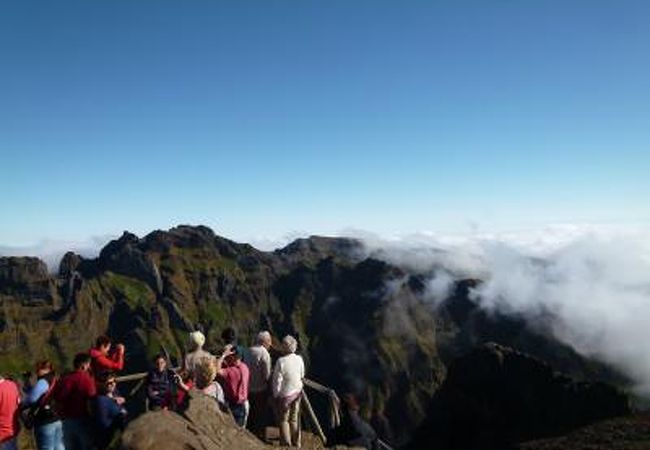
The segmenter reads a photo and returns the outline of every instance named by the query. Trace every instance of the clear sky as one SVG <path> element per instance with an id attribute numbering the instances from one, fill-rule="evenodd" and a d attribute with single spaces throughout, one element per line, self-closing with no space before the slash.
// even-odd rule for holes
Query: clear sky
<path id="1" fill-rule="evenodd" d="M 132 230 L 139 234 L 180 223 L 205 223 L 222 235 L 241 240 L 263 237 L 275 238 L 289 232 L 333 233 L 350 228 L 386 233 L 467 229 L 474 224 L 486 229 L 506 229 L 562 222 L 650 223 L 650 1 L 551 0 L 401 1 L 326 0 L 196 1 L 131 0 L 55 1 L 4 0 L 0 10 L 0 245 L 28 245 L 44 238 L 75 240 Z"/>

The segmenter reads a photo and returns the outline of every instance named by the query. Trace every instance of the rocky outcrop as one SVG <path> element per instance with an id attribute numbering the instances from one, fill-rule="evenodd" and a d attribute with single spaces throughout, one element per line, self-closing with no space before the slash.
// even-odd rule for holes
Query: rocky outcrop
<path id="1" fill-rule="evenodd" d="M 144 414 L 134 421 L 130 423 L 122 435 L 119 446 L 119 450 L 150 450 L 173 449 L 216 450 L 262 450 L 279 447 L 265 444 L 248 431 L 237 426 L 229 413 L 222 412 L 214 399 L 195 391 L 190 391 L 188 408 L 180 413 L 165 411 L 157 411 Z M 304 433 L 302 449 L 309 450 L 319 450 L 323 448 L 322 443 L 310 435 Z M 364 450 L 360 448 L 337 446 L 331 448 L 339 450 Z"/>
<path id="2" fill-rule="evenodd" d="M 144 282 L 158 295 L 162 293 L 163 285 L 159 269 L 154 259 L 139 247 L 140 240 L 136 235 L 126 232 L 117 240 L 112 241 L 100 252 L 98 263 L 101 268 L 115 273 L 135 278 Z"/>
<path id="3" fill-rule="evenodd" d="M 215 400 L 197 392 L 190 392 L 191 397 L 188 409 L 181 414 L 168 411 L 151 412 L 141 416 L 130 424 L 122 435 L 120 450 L 130 450 L 189 449 L 204 450 L 260 450 L 267 447 L 253 435 L 236 425 L 231 415 L 221 412 Z"/>
<path id="4" fill-rule="evenodd" d="M 434 396 L 428 411 L 428 417 L 416 433 L 410 449 L 434 448 L 444 450 L 459 449 L 473 449 L 494 450 L 512 448 L 515 443 L 534 438 L 560 434 L 572 429 L 601 419 L 619 416 L 631 413 L 627 396 L 613 387 L 603 383 L 577 382 L 567 376 L 554 372 L 550 366 L 537 359 L 500 345 L 489 343 L 456 360 L 449 368 L 446 380 Z"/>
<path id="5" fill-rule="evenodd" d="M 645 450 L 650 448 L 650 415 L 645 414 L 641 415 L 635 415 L 599 422 L 595 424 L 581 428 L 564 436 L 528 442 L 519 445 L 516 450 Z"/>
<path id="6" fill-rule="evenodd" d="M 66 252 L 62 258 L 59 267 L 58 276 L 61 278 L 67 278 L 73 275 L 77 270 L 80 265 L 83 261 L 83 258 L 79 255 L 73 252 Z"/>
<path id="7" fill-rule="evenodd" d="M 26 306 L 34 306 L 53 305 L 58 299 L 54 281 L 49 275 L 46 264 L 37 258 L 29 257 L 0 257 L 0 296 L 4 302 L 14 301 Z"/>

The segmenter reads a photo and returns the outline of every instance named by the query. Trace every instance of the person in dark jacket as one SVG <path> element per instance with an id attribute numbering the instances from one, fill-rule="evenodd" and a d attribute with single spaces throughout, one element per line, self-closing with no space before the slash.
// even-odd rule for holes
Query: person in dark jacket
<path id="1" fill-rule="evenodd" d="M 332 442 L 334 444 L 345 445 L 355 447 L 361 447 L 369 450 L 373 450 L 377 448 L 377 434 L 370 424 L 363 419 L 359 413 L 359 404 L 356 398 L 353 394 L 345 394 L 342 398 L 341 425 L 333 431 Z"/>
<path id="2" fill-rule="evenodd" d="M 125 398 L 116 395 L 116 379 L 114 375 L 108 374 L 102 380 L 98 380 L 98 395 L 95 400 L 95 420 L 97 428 L 97 437 L 96 441 L 99 449 L 104 449 L 109 445 L 116 431 L 123 429 L 126 421 L 127 412 L 124 406 Z"/>
<path id="3" fill-rule="evenodd" d="M 154 368 L 148 373 L 147 380 L 147 396 L 149 403 L 149 409 L 153 410 L 173 408 L 174 401 L 173 401 L 176 376 L 172 370 L 167 368 L 167 361 L 165 355 L 159 354 L 154 358 Z"/>

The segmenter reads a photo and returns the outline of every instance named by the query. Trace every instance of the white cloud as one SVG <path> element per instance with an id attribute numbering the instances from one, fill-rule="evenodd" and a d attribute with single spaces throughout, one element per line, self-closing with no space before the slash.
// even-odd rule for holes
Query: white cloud
<path id="1" fill-rule="evenodd" d="M 452 278 L 476 277 L 485 281 L 473 294 L 484 309 L 539 318 L 542 312 L 555 318 L 551 328 L 557 337 L 583 354 L 614 364 L 638 382 L 639 390 L 650 394 L 650 228 L 602 227 L 586 225 L 561 225 L 531 231 L 511 233 L 444 236 L 428 233 L 386 240 L 377 238 L 366 240 L 368 253 L 410 270 L 433 273 L 428 285 L 431 297 L 436 301 L 448 289 Z"/>

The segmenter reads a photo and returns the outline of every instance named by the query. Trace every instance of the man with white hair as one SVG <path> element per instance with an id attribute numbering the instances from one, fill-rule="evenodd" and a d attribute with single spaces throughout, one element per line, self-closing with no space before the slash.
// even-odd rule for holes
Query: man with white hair
<path id="1" fill-rule="evenodd" d="M 268 350 L 271 346 L 272 342 L 271 334 L 267 331 L 260 331 L 257 336 L 255 345 L 250 348 L 247 357 L 246 363 L 250 370 L 249 398 L 250 406 L 250 413 L 248 421 L 248 426 L 251 432 L 262 438 L 265 430 L 269 398 L 269 380 L 271 373 L 271 358 Z"/>
<path id="2" fill-rule="evenodd" d="M 278 417 L 281 441 L 281 445 L 300 447 L 299 410 L 305 372 L 304 363 L 302 357 L 296 354 L 297 342 L 294 337 L 287 335 L 282 339 L 282 345 L 285 355 L 279 358 L 276 362 L 272 376 L 271 387 Z"/>
<path id="3" fill-rule="evenodd" d="M 187 354 L 184 360 L 183 368 L 189 372 L 193 376 L 196 366 L 203 360 L 208 358 L 211 362 L 215 359 L 213 355 L 202 348 L 205 343 L 205 337 L 203 333 L 199 331 L 190 332 L 190 344 L 192 351 Z"/>

